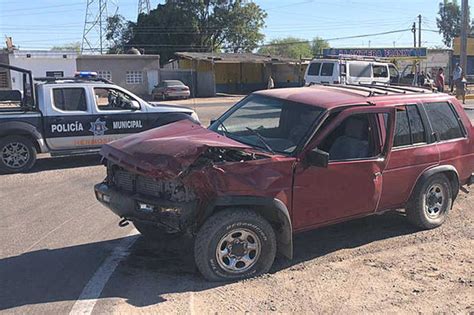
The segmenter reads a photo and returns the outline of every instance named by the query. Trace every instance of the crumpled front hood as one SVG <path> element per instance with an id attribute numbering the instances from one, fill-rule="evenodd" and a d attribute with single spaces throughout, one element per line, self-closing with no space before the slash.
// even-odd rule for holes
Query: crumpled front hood
<path id="1" fill-rule="evenodd" d="M 188 120 L 182 120 L 177 122 L 137 134 L 129 136 L 102 146 L 101 155 L 110 161 L 130 170 L 134 170 L 138 172 L 149 176 L 169 178 L 175 177 L 185 170 L 204 152 L 210 148 L 238 149 L 253 151 L 251 147 L 218 134 Z"/>

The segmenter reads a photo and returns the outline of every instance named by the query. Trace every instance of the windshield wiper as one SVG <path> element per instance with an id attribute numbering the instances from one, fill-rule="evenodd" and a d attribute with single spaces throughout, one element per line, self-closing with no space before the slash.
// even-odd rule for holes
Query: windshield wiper
<path id="1" fill-rule="evenodd" d="M 275 151 L 271 148 L 262 135 L 255 130 L 248 127 L 245 128 L 250 131 L 259 138 L 259 139 L 266 148 L 269 151 L 273 154 L 275 154 Z"/>

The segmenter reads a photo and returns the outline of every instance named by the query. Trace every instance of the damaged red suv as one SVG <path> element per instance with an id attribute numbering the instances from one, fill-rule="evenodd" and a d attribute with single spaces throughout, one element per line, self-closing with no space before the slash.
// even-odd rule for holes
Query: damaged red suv
<path id="1" fill-rule="evenodd" d="M 122 222 L 131 221 L 144 236 L 153 239 L 187 234 L 194 236 L 194 250 L 196 265 L 205 278 L 214 281 L 240 279 L 265 273 L 269 270 L 277 253 L 292 258 L 292 238 L 295 233 L 385 211 L 405 208 L 408 221 L 423 229 L 435 228 L 444 222 L 460 188 L 473 182 L 474 160 L 474 129 L 459 102 L 446 94 L 429 92 L 422 89 L 393 86 L 348 86 L 318 86 L 260 91 L 247 96 L 206 128 L 190 120 L 183 120 L 113 142 L 103 147 L 101 152 L 107 165 L 107 179 L 95 186 L 95 193 L 98 200 L 122 218 Z"/>

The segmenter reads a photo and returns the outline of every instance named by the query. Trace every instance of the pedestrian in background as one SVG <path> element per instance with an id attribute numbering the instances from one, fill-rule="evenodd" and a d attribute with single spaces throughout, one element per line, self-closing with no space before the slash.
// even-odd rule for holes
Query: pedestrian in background
<path id="1" fill-rule="evenodd" d="M 267 89 L 273 89 L 274 87 L 274 82 L 272 76 L 269 76 L 267 84 Z"/>
<path id="2" fill-rule="evenodd" d="M 454 67 L 453 76 L 454 87 L 455 85 L 456 87 L 456 82 L 460 82 L 462 78 L 462 69 L 458 62 L 457 64 L 456 62 L 456 67 Z"/>
<path id="3" fill-rule="evenodd" d="M 444 92 L 445 79 L 444 74 L 444 70 L 441 68 L 439 68 L 436 78 L 436 85 L 438 92 Z"/>
<path id="4" fill-rule="evenodd" d="M 461 98 L 464 105 L 465 103 L 465 99 L 467 87 L 467 80 L 463 75 L 462 77 L 459 81 L 458 79 L 458 83 L 456 87 L 456 98 L 459 99 Z"/>

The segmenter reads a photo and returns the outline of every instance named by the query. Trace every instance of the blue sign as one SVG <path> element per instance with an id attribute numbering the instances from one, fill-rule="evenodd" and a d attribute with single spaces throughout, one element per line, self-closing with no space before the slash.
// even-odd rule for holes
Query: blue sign
<path id="1" fill-rule="evenodd" d="M 327 57 L 328 56 L 351 55 L 384 58 L 427 58 L 427 48 L 330 48 L 328 49 L 323 49 L 323 56 Z"/>

